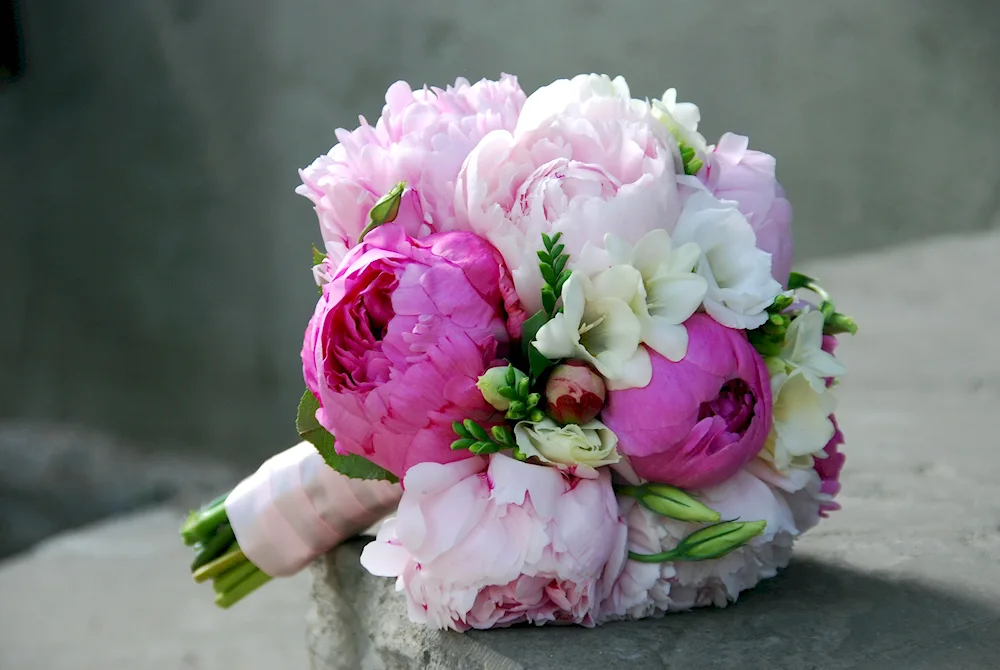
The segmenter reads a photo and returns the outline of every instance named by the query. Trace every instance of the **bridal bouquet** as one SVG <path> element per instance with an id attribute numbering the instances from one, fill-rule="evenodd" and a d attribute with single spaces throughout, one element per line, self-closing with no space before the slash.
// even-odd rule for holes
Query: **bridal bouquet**
<path id="1" fill-rule="evenodd" d="M 326 249 L 314 251 L 313 275 L 321 293 L 304 335 L 302 358 L 305 386 L 296 424 L 304 442 L 271 459 L 227 496 L 191 514 L 181 533 L 196 550 L 194 579 L 213 581 L 220 606 L 229 606 L 273 577 L 292 574 L 335 545 L 385 518 L 360 560 L 371 574 L 393 578 L 413 621 L 439 628 L 483 629 L 525 622 L 593 625 L 709 605 L 721 606 L 788 563 L 793 541 L 834 508 L 844 459 L 831 388 L 845 371 L 834 355 L 836 335 L 857 330 L 814 279 L 792 271 L 791 207 L 775 177 L 773 157 L 748 148 L 748 138 L 727 133 L 711 146 L 698 131 L 699 109 L 668 90 L 659 101 L 635 100 L 623 78 L 585 75 L 555 82 L 526 97 L 513 77 L 415 91 L 400 81 L 389 88 L 381 118 L 351 131 L 337 130 L 338 145 L 301 172 L 303 194 L 315 204 Z"/>

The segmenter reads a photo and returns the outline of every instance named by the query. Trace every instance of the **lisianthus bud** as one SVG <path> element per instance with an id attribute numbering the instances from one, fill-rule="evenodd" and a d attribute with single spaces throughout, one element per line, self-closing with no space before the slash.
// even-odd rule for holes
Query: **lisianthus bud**
<path id="1" fill-rule="evenodd" d="M 764 520 L 750 522 L 726 521 L 714 524 L 693 532 L 680 541 L 675 548 L 656 554 L 640 554 L 629 552 L 629 558 L 638 562 L 655 563 L 670 561 L 699 561 L 719 558 L 742 546 L 755 537 L 763 533 L 768 523 Z"/>
<path id="2" fill-rule="evenodd" d="M 477 386 L 488 403 L 496 409 L 502 411 L 508 410 L 511 405 L 511 394 L 504 395 L 500 389 L 516 388 L 521 379 L 526 379 L 526 374 L 514 368 L 514 384 L 509 383 L 509 367 L 495 367 L 486 371 L 477 381 Z"/>
<path id="3" fill-rule="evenodd" d="M 581 478 L 593 479 L 598 477 L 597 467 L 619 463 L 620 457 L 616 449 L 617 436 L 599 421 L 592 421 L 582 425 L 559 425 L 550 419 L 544 419 L 539 422 L 520 421 L 514 428 L 514 436 L 519 452 L 528 458 L 535 458 L 539 463 L 550 464 Z"/>
<path id="4" fill-rule="evenodd" d="M 567 361 L 553 369 L 545 388 L 548 415 L 559 424 L 586 424 L 597 417 L 604 405 L 606 396 L 606 388 L 603 379 L 582 361 Z"/>
<path id="5" fill-rule="evenodd" d="M 718 522 L 721 518 L 719 512 L 713 510 L 682 490 L 665 484 L 649 483 L 641 486 L 618 488 L 619 492 L 628 494 L 637 499 L 640 504 L 656 513 L 676 520 L 688 522 Z"/>

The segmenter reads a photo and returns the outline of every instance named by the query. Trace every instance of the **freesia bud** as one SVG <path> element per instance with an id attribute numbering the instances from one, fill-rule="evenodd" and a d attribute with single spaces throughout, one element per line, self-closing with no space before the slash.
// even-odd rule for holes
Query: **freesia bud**
<path id="1" fill-rule="evenodd" d="M 509 392 L 505 396 L 501 389 L 508 389 L 518 384 L 521 379 L 527 379 L 521 371 L 514 369 L 515 381 L 513 385 L 508 383 L 509 367 L 495 367 L 486 371 L 477 381 L 477 385 L 485 400 L 497 410 L 504 411 L 510 409 L 512 397 L 516 399 L 516 395 Z"/>
<path id="2" fill-rule="evenodd" d="M 547 382 L 545 389 L 548 415 L 555 421 L 561 424 L 585 424 L 595 419 L 603 408 L 606 396 L 606 387 L 602 378 L 583 362 L 570 360 L 554 368 Z"/>

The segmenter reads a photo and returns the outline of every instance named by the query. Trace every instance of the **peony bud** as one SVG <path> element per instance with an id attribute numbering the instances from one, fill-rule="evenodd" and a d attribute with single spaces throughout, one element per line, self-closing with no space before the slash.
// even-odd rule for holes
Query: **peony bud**
<path id="1" fill-rule="evenodd" d="M 603 379 L 582 361 L 567 361 L 553 369 L 546 384 L 545 391 L 548 415 L 559 424 L 586 424 L 597 417 L 604 405 L 606 396 L 606 388 Z"/>
<path id="2" fill-rule="evenodd" d="M 520 380 L 526 379 L 526 375 L 521 371 L 514 369 L 514 384 L 508 383 L 509 367 L 495 367 L 486 371 L 477 381 L 477 385 L 487 403 L 501 411 L 507 411 L 511 406 L 511 395 L 517 396 L 508 392 L 505 396 L 500 390 L 516 387 Z M 523 401 L 517 401 L 524 405 Z"/>

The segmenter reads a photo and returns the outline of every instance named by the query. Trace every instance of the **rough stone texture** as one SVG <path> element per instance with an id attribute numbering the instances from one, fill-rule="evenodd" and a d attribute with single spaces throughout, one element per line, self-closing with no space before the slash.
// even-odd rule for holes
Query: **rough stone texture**
<path id="1" fill-rule="evenodd" d="M 649 621 L 613 624 L 594 630 L 575 628 L 525 628 L 465 634 L 428 632 L 405 622 L 405 607 L 389 580 L 369 576 L 357 563 L 362 541 L 352 542 L 316 563 L 309 637 L 314 670 L 358 668 L 381 670 L 434 667 L 604 670 L 612 667 L 721 668 L 903 668 L 920 670 L 995 667 L 1000 647 L 1000 465 L 995 427 L 1000 391 L 1000 355 L 996 350 L 1000 313 L 993 307 L 1000 232 L 953 238 L 807 267 L 832 291 L 839 307 L 857 318 L 863 330 L 857 340 L 844 339 L 840 354 L 851 370 L 839 392 L 838 418 L 847 438 L 842 509 L 803 538 L 788 569 L 724 610 L 702 610 Z"/>
<path id="2" fill-rule="evenodd" d="M 175 452 L 142 450 L 101 432 L 77 427 L 48 425 L 30 422 L 0 421 L 0 559 L 26 548 L 50 535 L 113 515 L 168 501 L 191 508 L 230 489 L 240 478 L 240 470 L 202 458 L 182 457 Z"/>
<path id="3" fill-rule="evenodd" d="M 362 3 L 213 0 L 50 0 L 22 3 L 27 63 L 23 78 L 0 91 L 0 276 L 0 414 L 69 421 L 104 427 L 146 446 L 165 441 L 193 451 L 209 446 L 251 467 L 291 437 L 291 418 L 302 387 L 297 358 L 301 332 L 315 297 L 306 266 L 318 227 L 306 201 L 292 194 L 297 170 L 334 143 L 333 128 L 377 115 L 386 86 L 398 78 L 438 84 L 514 71 L 528 88 L 584 70 L 626 74 L 638 95 L 659 95 L 668 83 L 703 106 L 708 136 L 730 129 L 751 135 L 754 145 L 778 155 L 781 176 L 796 207 L 798 248 L 806 256 L 852 251 L 937 232 L 985 228 L 996 223 L 1000 177 L 1000 84 L 991 63 L 1000 62 L 1000 5 L 994 0 L 842 0 L 834 2 L 704 0 L 692 2 L 565 0 L 431 0 L 400 7 L 399 0 L 371 0 Z"/>
<path id="4" fill-rule="evenodd" d="M 308 582 L 306 575 L 274 581 L 230 610 L 220 610 L 213 604 L 211 587 L 192 583 L 188 568 L 192 554 L 179 540 L 177 531 L 184 517 L 180 511 L 161 507 L 61 535 L 0 566 L 0 669 L 5 670 L 295 670 L 308 666 L 303 639 L 303 615 L 307 604 Z"/>

